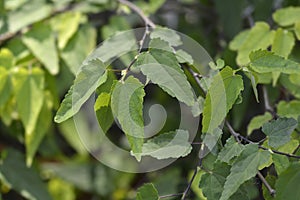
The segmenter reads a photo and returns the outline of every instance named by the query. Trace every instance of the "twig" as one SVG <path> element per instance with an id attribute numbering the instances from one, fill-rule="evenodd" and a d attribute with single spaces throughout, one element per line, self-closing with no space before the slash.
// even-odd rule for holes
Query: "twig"
<path id="1" fill-rule="evenodd" d="M 120 3 L 126 5 L 135 12 L 143 19 L 146 24 L 153 28 L 157 27 L 156 26 L 144 13 L 141 9 L 134 4 L 126 0 L 118 0 Z"/>
<path id="2" fill-rule="evenodd" d="M 266 186 L 269 191 L 269 193 L 273 196 L 275 193 L 276 192 L 269 184 L 260 172 L 258 170 L 257 174 L 260 179 L 265 186 Z M 235 131 L 232 127 L 228 121 L 226 121 L 226 126 L 228 127 L 229 131 L 235 138 L 237 142 L 241 144 L 241 142 L 238 138 L 240 137 L 240 134 Z M 252 143 L 250 140 L 249 141 Z"/>
<path id="3" fill-rule="evenodd" d="M 264 185 L 265 185 L 269 192 L 271 196 L 274 196 L 276 192 L 269 184 L 262 174 L 259 172 L 257 174 L 260 179 Z"/>
<path id="4" fill-rule="evenodd" d="M 182 194 L 181 200 L 185 200 L 187 196 L 187 195 L 189 192 L 192 184 L 198 172 L 198 167 L 200 167 L 201 169 L 203 159 L 203 155 L 205 146 L 203 142 L 202 144 L 199 151 L 199 160 L 197 165 L 194 170 L 192 177 L 187 186 L 185 190 Z"/>
<path id="5" fill-rule="evenodd" d="M 270 149 L 256 143 L 250 140 L 236 132 L 234 130 L 230 124 L 231 123 L 226 122 L 226 126 L 227 126 L 230 132 L 235 138 L 237 137 L 248 143 L 253 144 L 258 144 L 258 147 L 261 149 L 268 151 L 272 153 L 273 153 L 286 156 L 292 158 L 300 159 L 300 156 L 295 155 L 282 152 L 275 150 Z"/>
<path id="6" fill-rule="evenodd" d="M 159 196 L 160 199 L 172 197 L 180 196 L 184 193 L 178 193 L 176 194 L 171 194 Z"/>

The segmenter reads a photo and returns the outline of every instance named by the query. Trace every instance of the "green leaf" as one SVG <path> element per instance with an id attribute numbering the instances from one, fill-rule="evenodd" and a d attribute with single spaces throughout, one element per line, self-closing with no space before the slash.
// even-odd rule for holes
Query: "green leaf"
<path id="1" fill-rule="evenodd" d="M 243 43 L 238 46 L 238 50 L 237 63 L 241 66 L 248 64 L 250 60 L 249 59 L 249 54 L 253 51 L 260 49 L 265 49 L 269 46 L 270 46 L 273 40 L 274 35 L 274 31 L 270 31 L 269 25 L 263 22 L 257 22 L 254 27 L 252 27 L 249 33 L 250 34 L 244 35 L 245 39 L 242 40 Z"/>
<path id="2" fill-rule="evenodd" d="M 269 142 L 268 142 L 270 146 L 276 148 L 282 145 L 283 145 L 289 141 L 290 141 L 290 136 L 293 131 L 297 126 L 298 124 L 297 120 L 296 120 L 292 118 L 278 118 L 278 119 L 270 121 L 262 126 L 262 131 L 268 136 L 269 140 Z"/>
<path id="3" fill-rule="evenodd" d="M 295 25 L 294 29 L 297 39 L 300 40 L 300 19 L 299 21 L 295 23 Z"/>
<path id="4" fill-rule="evenodd" d="M 272 44 L 272 51 L 276 54 L 285 58 L 289 58 L 288 57 L 291 52 L 293 48 L 295 43 L 295 39 L 292 33 L 286 30 L 279 28 L 276 32 L 274 38 L 274 40 Z M 273 72 L 273 86 L 275 86 L 278 79 L 280 75 L 280 72 Z"/>
<path id="5" fill-rule="evenodd" d="M 280 78 L 280 83 L 286 90 L 287 91 L 291 94 L 297 98 L 300 98 L 300 87 L 296 84 L 292 83 L 288 75 L 286 74 L 282 74 Z M 299 76 L 299 72 L 298 74 L 295 75 Z"/>
<path id="6" fill-rule="evenodd" d="M 107 39 L 90 55 L 88 59 L 98 58 L 99 59 L 103 62 L 107 62 L 111 59 L 117 57 L 117 58 L 124 54 L 134 51 L 138 49 L 136 42 L 137 43 L 136 39 L 131 29 L 128 31 L 118 32 Z"/>
<path id="7" fill-rule="evenodd" d="M 143 186 L 138 189 L 137 193 L 136 200 L 159 200 L 159 196 L 157 191 L 153 184 L 151 183 L 147 183 L 149 184 L 144 184 Z"/>
<path id="8" fill-rule="evenodd" d="M 175 158 L 184 157 L 190 153 L 192 149 L 191 145 L 188 141 L 189 137 L 189 135 L 188 131 L 182 130 L 178 130 L 170 132 L 161 134 L 153 138 L 148 140 L 143 146 L 142 151 L 142 156 L 151 156 L 158 159 L 162 159 Z"/>
<path id="9" fill-rule="evenodd" d="M 229 48 L 232 50 L 236 51 L 240 49 L 240 48 L 244 43 L 248 37 L 248 36 L 250 32 L 250 30 L 246 30 L 239 33 L 239 34 L 235 36 L 233 40 L 229 43 Z"/>
<path id="10" fill-rule="evenodd" d="M 62 51 L 61 49 L 61 57 L 68 67 L 72 73 L 76 75 L 82 63 L 88 55 L 94 48 L 96 45 L 96 32 L 95 28 L 88 24 L 86 24 L 79 28 L 75 34 L 71 37 L 66 45 Z"/>
<path id="11" fill-rule="evenodd" d="M 137 62 L 143 74 L 155 84 L 156 84 L 173 97 L 175 97 L 180 101 L 184 103 L 189 106 L 193 106 L 195 102 L 194 97 L 191 86 L 187 80 L 187 78 L 177 62 L 175 55 L 172 53 L 158 49 L 152 49 L 151 51 L 140 55 Z"/>
<path id="12" fill-rule="evenodd" d="M 78 112 L 83 104 L 84 104 L 96 89 L 98 87 L 106 81 L 107 76 L 104 76 L 105 68 L 104 64 L 100 60 L 96 59 L 90 61 L 83 65 L 81 69 L 77 75 L 73 85 L 68 92 L 65 97 L 55 117 L 55 122 L 59 123 L 64 121 L 68 119 Z"/>
<path id="13" fill-rule="evenodd" d="M 199 96 L 195 102 L 195 103 L 192 107 L 192 113 L 194 117 L 196 117 L 200 115 L 201 113 L 202 115 L 204 104 L 204 98 L 201 96 Z"/>
<path id="14" fill-rule="evenodd" d="M 300 21 L 300 7 L 287 7 L 278 10 L 274 13 L 273 14 L 273 18 L 275 22 L 282 26 L 287 26 L 292 25 L 297 22 Z"/>
<path id="15" fill-rule="evenodd" d="M 284 101 L 280 101 L 277 106 L 277 114 L 282 117 L 286 117 L 290 118 L 298 119 L 298 117 L 300 114 L 300 101 L 296 100 L 293 100 L 289 102 Z"/>
<path id="16" fill-rule="evenodd" d="M 272 45 L 272 51 L 276 53 L 275 54 L 279 55 L 287 59 L 292 50 L 295 44 L 295 39 L 292 33 L 287 30 L 282 30 L 284 29 L 279 28 L 275 33 L 274 39 Z"/>
<path id="17" fill-rule="evenodd" d="M 245 148 L 241 154 L 234 163 L 230 170 L 230 173 L 226 180 L 222 194 L 220 200 L 226 200 L 235 193 L 242 183 L 243 183 L 251 178 L 255 176 L 259 169 L 267 163 L 268 163 L 271 158 L 271 154 L 267 151 L 263 151 L 259 150 L 257 145 L 253 144 L 250 144 L 245 146 Z"/>
<path id="18" fill-rule="evenodd" d="M 223 162 L 229 163 L 233 158 L 240 155 L 240 154 L 244 149 L 244 145 L 242 145 L 235 141 L 234 137 L 230 137 L 226 142 L 225 146 L 224 147 L 220 152 L 217 159 Z"/>
<path id="19" fill-rule="evenodd" d="M 106 133 L 111 126 L 114 121 L 114 120 L 111 109 L 110 104 L 111 95 L 108 93 L 103 92 L 103 93 L 100 94 L 97 99 L 94 106 L 94 109 L 96 113 L 99 124 L 104 133 Z"/>
<path id="20" fill-rule="evenodd" d="M 51 124 L 52 120 L 52 108 L 53 106 L 51 94 L 47 92 L 47 93 L 44 94 L 44 102 L 38 117 L 35 129 L 31 132 L 26 132 L 25 136 L 26 156 L 26 162 L 27 166 L 31 166 L 34 157 L 38 148 L 49 128 Z"/>
<path id="21" fill-rule="evenodd" d="M 202 133 L 212 133 L 214 129 L 218 127 L 222 122 L 225 118 L 227 114 L 232 107 L 238 97 L 240 93 L 243 89 L 243 81 L 241 75 L 235 75 L 233 70 L 229 67 L 225 67 L 221 72 L 213 77 L 213 81 L 208 91 L 204 104 L 203 116 L 202 125 Z"/>
<path id="22" fill-rule="evenodd" d="M 275 154 L 273 154 L 272 157 L 272 159 L 274 163 L 275 169 L 277 174 L 279 175 L 288 168 L 290 164 L 289 160 L 286 156 Z"/>
<path id="23" fill-rule="evenodd" d="M 185 51 L 181 49 L 180 49 L 176 51 L 176 57 L 179 63 L 187 63 L 192 65 L 194 62 L 194 61 L 191 55 Z"/>
<path id="24" fill-rule="evenodd" d="M 294 200 L 298 198 L 299 198 L 300 194 L 299 186 L 300 182 L 300 163 L 298 162 L 299 163 L 294 163 L 288 168 L 283 172 L 279 176 L 275 186 L 276 190 L 276 199 L 279 200 Z"/>
<path id="25" fill-rule="evenodd" d="M 0 51 L 0 66 L 6 68 L 6 69 L 10 69 L 14 66 L 15 60 L 14 61 L 14 56 L 10 50 L 5 48 L 2 48 Z"/>
<path id="26" fill-rule="evenodd" d="M 10 96 L 12 91 L 12 87 L 10 75 L 8 71 L 3 67 L 0 66 L 0 108 L 5 104 L 6 104 L 9 99 Z"/>
<path id="27" fill-rule="evenodd" d="M 51 24 L 53 28 L 53 30 L 57 33 L 58 43 L 58 47 L 61 49 L 63 49 L 66 45 L 71 37 L 75 34 L 79 26 L 81 18 L 81 13 L 77 12 L 68 12 L 55 16 L 55 17 L 51 19 Z"/>
<path id="28" fill-rule="evenodd" d="M 203 175 L 202 176 L 200 181 L 199 186 L 202 190 L 203 193 L 208 200 L 220 199 L 226 178 L 228 175 L 230 171 L 230 166 L 224 163 L 219 163 L 219 162 L 214 164 L 214 167 L 211 173 L 207 173 Z"/>
<path id="29" fill-rule="evenodd" d="M 59 61 L 57 52 L 55 44 L 55 39 L 53 35 L 52 34 L 52 30 L 50 25 L 41 23 L 37 23 L 39 24 L 35 24 L 31 30 L 23 35 L 22 40 L 23 42 L 41 62 L 52 75 L 56 75 L 59 71 Z"/>
<path id="30" fill-rule="evenodd" d="M 45 0 L 33 0 L 29 1 L 26 1 L 21 7 L 14 11 L 8 13 L 8 23 L 9 27 L 8 31 L 12 33 L 16 32 L 23 28 L 24 27 L 44 19 L 50 15 L 52 11 L 52 8 L 49 3 L 48 5 Z"/>
<path id="31" fill-rule="evenodd" d="M 151 32 L 150 37 L 152 39 L 156 38 L 160 38 L 160 39 L 165 41 L 169 43 L 170 46 L 178 46 L 182 44 L 182 42 L 180 36 L 174 30 L 163 27 L 157 27 L 154 29 L 155 30 Z"/>
<path id="32" fill-rule="evenodd" d="M 143 98 L 145 95 L 144 89 L 144 85 L 137 79 L 130 75 L 124 82 L 117 82 L 112 93 L 111 100 L 111 106 L 113 115 L 117 118 L 128 140 L 131 147 L 133 153 L 137 160 L 140 161 L 141 157 L 139 154 L 142 153 L 142 149 L 144 137 L 144 131 L 143 108 Z"/>
<path id="33" fill-rule="evenodd" d="M 247 135 L 249 135 L 255 130 L 261 128 L 264 124 L 272 119 L 272 115 L 268 112 L 266 112 L 262 115 L 259 115 L 252 118 L 248 125 L 247 130 Z"/>
<path id="34" fill-rule="evenodd" d="M 299 74 L 300 72 L 300 64 L 295 62 L 291 60 L 286 59 L 280 56 L 273 54 L 273 53 L 266 50 L 257 50 L 259 51 L 252 52 L 250 55 L 250 61 L 251 59 L 250 68 L 259 73 L 263 73 L 278 72 L 287 74 L 291 74 L 295 73 Z"/>
<path id="35" fill-rule="evenodd" d="M 16 96 L 17 108 L 20 118 L 25 128 L 27 134 L 31 134 L 34 130 L 36 126 L 40 112 L 42 108 L 44 96 L 44 91 L 43 93 L 44 85 L 44 75 L 43 71 L 39 68 L 36 67 L 29 70 L 26 70 L 22 68 L 15 72 L 14 72 L 13 76 L 14 90 Z"/>
<path id="36" fill-rule="evenodd" d="M 51 195 L 53 198 L 53 200 L 62 200 L 60 199 L 68 200 L 72 200 L 76 199 L 75 189 L 73 185 L 61 179 L 57 178 L 52 178 L 48 183 L 48 189 L 51 194 Z"/>
<path id="37" fill-rule="evenodd" d="M 22 196 L 27 199 L 31 199 L 32 200 L 37 199 L 50 200 L 51 198 L 44 183 L 39 176 L 37 171 L 35 169 L 26 167 L 26 166 L 23 160 L 26 159 L 20 153 L 14 150 L 10 149 L 7 152 L 6 159 L 0 163 L 0 179 L 2 182 L 4 178 L 10 186 Z"/>

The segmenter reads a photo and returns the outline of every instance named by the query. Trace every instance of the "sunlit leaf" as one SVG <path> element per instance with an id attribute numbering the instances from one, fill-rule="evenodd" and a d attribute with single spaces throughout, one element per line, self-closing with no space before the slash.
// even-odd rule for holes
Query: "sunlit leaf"
<path id="1" fill-rule="evenodd" d="M 247 135 L 249 135 L 255 130 L 261 128 L 263 124 L 264 124 L 270 120 L 272 119 L 272 115 L 268 112 L 264 113 L 263 115 L 259 115 L 252 118 L 248 125 L 247 130 Z"/>
<path id="2" fill-rule="evenodd" d="M 292 25 L 297 22 L 300 21 L 300 8 L 298 7 L 288 7 L 277 10 L 274 14 L 273 12 L 273 18 L 275 22 L 282 26 L 287 26 Z"/>
<path id="3" fill-rule="evenodd" d="M 57 74 L 59 71 L 59 63 L 58 56 L 55 44 L 55 39 L 52 33 L 51 25 L 40 23 L 35 25 L 34 25 L 32 29 L 30 31 L 23 35 L 22 40 L 23 42 L 32 52 L 43 64 L 49 72 L 53 75 Z"/>

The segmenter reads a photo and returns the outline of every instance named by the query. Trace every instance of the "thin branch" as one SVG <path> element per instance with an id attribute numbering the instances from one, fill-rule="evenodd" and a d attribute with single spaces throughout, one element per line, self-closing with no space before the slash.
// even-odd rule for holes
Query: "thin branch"
<path id="1" fill-rule="evenodd" d="M 259 172 L 257 174 L 260 179 L 264 185 L 265 185 L 269 192 L 271 196 L 274 196 L 276 192 L 269 184 L 262 174 Z"/>
<path id="2" fill-rule="evenodd" d="M 262 182 L 267 188 L 269 192 L 272 196 L 274 195 L 276 191 L 272 188 L 260 172 L 258 170 L 257 174 L 259 178 Z M 232 127 L 228 121 L 226 121 L 226 125 L 228 128 L 230 133 L 235 137 L 237 142 L 241 144 L 241 142 L 238 138 L 240 137 L 240 134 L 235 131 Z M 249 141 L 252 143 L 250 140 Z"/>
<path id="3" fill-rule="evenodd" d="M 144 13 L 141 9 L 134 4 L 129 1 L 125 0 L 117 0 L 122 4 L 127 5 L 130 9 L 137 13 L 143 20 L 146 24 L 147 25 L 148 25 L 153 28 L 157 27 L 156 26 Z"/>
<path id="4" fill-rule="evenodd" d="M 258 147 L 261 149 L 268 151 L 272 153 L 273 153 L 286 156 L 292 158 L 300 159 L 300 156 L 299 156 L 292 154 L 282 152 L 275 150 L 270 149 L 256 143 L 252 141 L 238 133 L 234 131 L 234 130 L 230 124 L 231 123 L 226 122 L 226 126 L 227 126 L 230 132 L 236 139 L 237 136 L 240 140 L 241 139 L 246 142 L 252 144 L 258 144 Z"/>
<path id="5" fill-rule="evenodd" d="M 175 197 L 180 196 L 184 193 L 179 193 L 175 194 L 171 194 L 159 196 L 160 199 L 172 197 Z"/>
<path id="6" fill-rule="evenodd" d="M 199 151 L 199 160 L 197 165 L 194 170 L 192 177 L 187 186 L 185 190 L 182 194 L 181 200 L 185 200 L 191 188 L 193 182 L 198 172 L 198 167 L 200 167 L 201 169 L 203 158 L 204 158 L 203 155 L 205 146 L 203 142 L 202 144 Z"/>

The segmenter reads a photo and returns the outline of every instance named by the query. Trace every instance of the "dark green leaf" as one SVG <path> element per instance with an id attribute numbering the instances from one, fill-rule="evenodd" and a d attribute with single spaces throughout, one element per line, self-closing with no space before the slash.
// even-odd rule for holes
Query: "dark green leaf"
<path id="1" fill-rule="evenodd" d="M 299 186 L 300 184 L 300 163 L 293 163 L 292 165 L 283 172 L 279 176 L 275 186 L 276 188 L 276 199 L 279 200 L 294 200 L 299 198 L 300 194 Z"/>
<path id="2" fill-rule="evenodd" d="M 296 120 L 292 118 L 278 118 L 278 119 L 270 121 L 262 126 L 262 131 L 268 136 L 269 140 L 269 142 L 268 142 L 270 146 L 276 148 L 282 145 L 283 145 L 289 141 L 290 141 L 290 136 L 291 134 L 297 126 L 298 124 L 297 120 Z"/>
<path id="3" fill-rule="evenodd" d="M 222 161 L 223 162 L 229 163 L 234 157 L 239 156 L 242 151 L 244 150 L 244 146 L 235 141 L 234 137 L 230 137 L 226 142 L 226 143 L 224 147 L 220 152 L 218 155 L 218 160 Z"/>
<path id="4" fill-rule="evenodd" d="M 242 184 L 246 181 L 255 176 L 259 169 L 261 169 L 268 163 L 271 158 L 271 154 L 267 151 L 263 151 L 259 150 L 257 145 L 251 144 L 245 146 L 245 148 L 241 154 L 234 163 L 230 170 L 230 173 L 226 180 L 224 187 L 220 200 L 226 200 L 236 192 L 240 186 Z"/>

